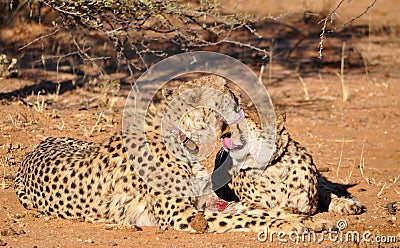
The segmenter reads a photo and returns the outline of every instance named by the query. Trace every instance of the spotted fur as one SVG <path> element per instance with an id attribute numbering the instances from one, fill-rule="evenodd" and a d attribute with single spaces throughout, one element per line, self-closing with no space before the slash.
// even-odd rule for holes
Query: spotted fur
<path id="1" fill-rule="evenodd" d="M 193 232 L 209 232 L 220 233 L 238 231 L 258 231 L 264 228 L 274 231 L 296 231 L 301 232 L 307 229 L 318 230 L 332 227 L 330 222 L 315 220 L 305 215 L 300 215 L 288 209 L 277 208 L 268 210 L 247 208 L 239 213 L 217 213 L 209 211 L 200 212 L 195 206 L 197 195 L 211 189 L 210 180 L 197 178 L 207 173 L 200 161 L 193 158 L 193 153 L 183 144 L 175 131 L 181 129 L 175 125 L 181 117 L 175 112 L 166 111 L 171 103 L 166 100 L 151 103 L 145 121 L 145 134 L 129 117 L 122 133 L 116 133 L 101 143 L 93 143 L 67 138 L 46 138 L 31 152 L 26 155 L 18 171 L 15 181 L 16 192 L 23 206 L 28 209 L 35 209 L 46 214 L 71 219 L 82 218 L 86 221 L 112 223 L 122 225 L 155 225 L 162 229 L 171 229 Z M 190 93 L 189 97 L 179 98 L 175 105 L 185 111 L 194 106 L 207 104 L 223 111 L 228 123 L 240 118 L 239 109 L 235 101 L 221 101 L 219 95 L 203 90 Z M 209 76 L 185 85 L 189 87 L 207 82 L 215 83 L 227 96 L 232 93 L 220 77 Z M 161 129 L 165 112 L 168 116 L 166 132 Z M 198 223 L 206 224 L 199 227 Z"/>

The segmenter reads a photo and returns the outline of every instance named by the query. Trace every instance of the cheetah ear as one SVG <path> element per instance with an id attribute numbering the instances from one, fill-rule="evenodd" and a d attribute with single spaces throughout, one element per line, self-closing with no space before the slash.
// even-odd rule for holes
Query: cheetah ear
<path id="1" fill-rule="evenodd" d="M 167 89 L 163 88 L 165 89 L 162 89 L 162 95 L 164 98 L 165 99 L 169 101 L 172 100 L 172 97 L 175 92 L 174 90 Z"/>
<path id="2" fill-rule="evenodd" d="M 284 129 L 284 125 L 286 121 L 286 114 L 285 112 L 281 112 L 276 115 L 276 130 L 279 132 L 283 130 Z"/>

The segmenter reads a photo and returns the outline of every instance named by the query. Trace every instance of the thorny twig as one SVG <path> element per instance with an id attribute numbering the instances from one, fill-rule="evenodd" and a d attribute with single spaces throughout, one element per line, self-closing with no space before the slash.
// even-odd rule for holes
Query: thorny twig
<path id="1" fill-rule="evenodd" d="M 184 3 L 170 0 L 160 1 L 156 0 L 148 1 L 133 1 L 125 2 L 117 0 L 109 1 L 61 1 L 39 0 L 39 2 L 55 10 L 61 18 L 63 27 L 72 34 L 74 26 L 82 26 L 86 32 L 94 30 L 105 35 L 111 42 L 117 51 L 116 56 L 118 63 L 124 59 L 132 75 L 131 65 L 135 70 L 148 67 L 145 55 L 150 54 L 162 57 L 168 56 L 164 50 L 157 47 L 165 41 L 177 45 L 179 49 L 186 51 L 207 46 L 213 46 L 223 44 L 230 44 L 236 46 L 244 47 L 262 54 L 264 58 L 268 56 L 267 50 L 249 42 L 242 42 L 231 37 L 232 31 L 245 30 L 258 39 L 263 38 L 252 25 L 256 22 L 261 20 L 250 15 L 232 14 L 222 14 L 220 5 L 213 1 L 202 1 L 196 4 L 192 3 Z M 77 40 L 72 39 L 79 52 L 78 54 L 85 61 L 90 60 L 90 56 L 82 49 Z M 210 41 L 203 37 L 204 31 L 218 37 L 218 41 Z M 35 40 L 26 46 L 37 41 Z M 46 38 L 44 36 L 37 39 Z"/>
<path id="2" fill-rule="evenodd" d="M 334 18 L 335 16 L 339 16 L 337 13 L 337 11 L 345 0 L 340 0 L 340 1 L 336 7 L 324 18 L 320 20 L 318 24 L 324 23 L 323 24 L 321 30 L 320 37 L 320 41 L 318 45 L 319 49 L 319 59 L 321 59 L 322 58 L 323 44 L 327 31 L 327 25 L 329 21 L 332 24 L 334 22 Z M 341 29 L 350 25 L 356 20 L 358 19 L 367 13 L 375 4 L 378 0 L 374 0 L 370 5 L 368 5 L 366 9 L 360 14 L 354 17 L 350 20 L 344 24 L 339 27 L 334 27 L 330 30 L 327 32 L 331 32 L 338 29 Z"/>
<path id="3" fill-rule="evenodd" d="M 253 25 L 258 22 L 269 20 L 281 25 L 289 27 L 300 33 L 299 28 L 280 22 L 281 18 L 291 15 L 297 12 L 289 12 L 275 18 L 271 17 L 258 18 L 251 15 L 235 14 L 224 14 L 219 3 L 212 1 L 201 1 L 197 3 L 184 2 L 169 0 L 156 0 L 146 1 L 136 0 L 127 2 L 118 0 L 96 1 L 85 1 L 81 0 L 73 1 L 62 0 L 58 1 L 38 0 L 38 4 L 43 4 L 51 8 L 59 14 L 62 26 L 74 37 L 73 33 L 77 32 L 76 27 L 82 27 L 85 32 L 94 31 L 105 36 L 115 48 L 118 66 L 124 60 L 132 76 L 134 71 L 148 67 L 148 55 L 159 57 L 168 57 L 165 46 L 174 52 L 174 47 L 167 46 L 172 44 L 182 51 L 188 51 L 209 46 L 216 46 L 224 44 L 243 47 L 260 55 L 264 59 L 269 56 L 268 49 L 258 45 L 256 41 L 263 38 Z M 340 0 L 338 4 L 319 24 L 323 24 L 321 30 L 319 46 L 319 58 L 322 58 L 323 45 L 326 33 L 338 29 L 335 27 L 328 31 L 328 23 L 333 23 L 338 10 L 345 0 Z M 83 61 L 89 61 L 94 64 L 96 59 L 90 58 L 97 50 L 93 49 L 91 54 L 86 53 L 87 49 L 78 38 L 73 38 L 73 43 L 78 49 L 78 53 L 69 53 L 69 55 L 76 54 L 80 56 Z M 243 30 L 250 33 L 254 40 L 250 41 L 239 40 L 232 32 Z M 366 13 L 374 6 L 377 0 L 373 0 L 366 10 L 342 26 L 347 26 Z M 61 30 L 58 29 L 52 33 L 38 38 L 19 49 L 24 49 L 33 43 L 49 36 Z M 205 38 L 204 33 L 210 34 L 213 39 Z M 35 2 L 27 0 L 30 5 Z"/>
<path id="4" fill-rule="evenodd" d="M 24 47 L 19 48 L 19 52 L 20 51 L 31 45 L 36 42 L 43 39 L 51 36 L 55 34 L 61 30 L 62 29 L 58 28 L 56 29 L 52 32 L 48 34 L 39 36 L 39 37 L 30 42 L 23 46 Z"/>

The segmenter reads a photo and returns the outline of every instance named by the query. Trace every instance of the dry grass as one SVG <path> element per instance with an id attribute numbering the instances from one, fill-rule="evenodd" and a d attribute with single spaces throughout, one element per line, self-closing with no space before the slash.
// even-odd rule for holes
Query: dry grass
<path id="1" fill-rule="evenodd" d="M 365 159 L 364 155 L 366 140 L 367 135 L 369 126 L 369 121 L 368 121 L 362 145 L 362 149 L 361 151 L 359 163 L 359 167 L 361 175 L 366 182 L 370 185 L 377 186 L 375 187 L 380 187 L 380 190 L 377 195 L 378 198 L 381 198 L 385 191 L 384 190 L 390 188 L 395 185 L 400 178 L 400 174 L 399 176 L 393 178 L 389 178 L 389 180 L 384 182 L 377 181 L 375 178 L 371 178 L 366 175 L 365 170 Z M 397 193 L 398 193 L 396 189 L 395 189 Z"/>
<path id="2" fill-rule="evenodd" d="M 1 161 L 0 162 L 3 168 L 3 173 L 2 178 L 1 187 L 3 190 L 8 188 L 8 186 L 5 181 L 6 173 L 6 166 L 4 162 L 5 159 L 1 159 Z"/>
<path id="3" fill-rule="evenodd" d="M 40 96 L 41 92 L 40 90 L 37 95 L 35 104 L 34 105 L 34 109 L 39 113 L 44 113 L 42 112 L 46 109 L 47 105 L 45 101 L 45 99 L 41 94 Z"/>
<path id="4" fill-rule="evenodd" d="M 272 73 L 273 57 L 273 49 L 274 51 L 273 47 L 274 43 L 273 41 L 270 42 L 269 51 L 269 61 L 268 74 L 268 78 L 270 85 L 272 82 Z"/>
<path id="5" fill-rule="evenodd" d="M 370 184 L 371 183 L 370 179 L 366 176 L 364 172 L 365 164 L 364 153 L 365 149 L 366 139 L 368 131 L 369 125 L 369 119 L 366 126 L 366 128 L 363 140 L 361 153 L 360 156 L 359 166 L 361 174 L 361 175 L 368 184 Z"/>
<path id="6" fill-rule="evenodd" d="M 263 80 L 263 75 L 265 68 L 265 64 L 262 64 L 260 68 L 258 81 L 260 85 L 261 84 L 262 85 L 263 83 L 262 78 Z"/>
<path id="7" fill-rule="evenodd" d="M 341 164 L 343 155 L 344 143 L 344 133 L 343 136 L 343 140 L 341 148 L 339 160 L 338 165 L 336 169 L 336 177 L 339 178 L 339 171 Z"/>
<path id="8" fill-rule="evenodd" d="M 306 85 L 303 79 L 299 74 L 298 71 L 298 67 L 294 72 L 295 74 L 302 86 L 302 89 L 304 93 L 304 100 L 308 101 L 309 99 L 310 101 L 310 98 L 308 90 Z"/>
<path id="9" fill-rule="evenodd" d="M 16 58 L 12 58 L 11 62 L 9 61 L 8 60 L 6 55 L 4 54 L 0 54 L 0 80 L 9 76 L 13 74 L 17 73 L 16 64 L 17 66 L 17 60 Z"/>
<path id="10" fill-rule="evenodd" d="M 344 149 L 344 145 L 346 142 L 344 135 L 344 133 L 343 132 L 343 137 L 341 141 L 340 142 L 342 143 L 341 147 L 339 161 L 336 170 L 336 177 L 337 179 L 342 178 L 339 176 L 339 172 L 342 164 Z M 353 171 L 355 167 L 356 160 L 354 159 L 352 164 L 353 165 L 347 166 L 351 168 L 347 176 L 346 180 L 341 179 L 342 183 L 346 184 L 350 184 Z M 347 142 L 351 142 L 354 140 L 347 140 Z M 339 143 L 339 140 L 338 141 Z"/>
<path id="11" fill-rule="evenodd" d="M 349 99 L 349 93 L 347 88 L 345 84 L 344 74 L 345 56 L 346 44 L 344 41 L 342 44 L 341 61 L 340 73 L 336 72 L 336 73 L 340 79 L 342 92 L 342 101 L 345 102 Z"/>
<path id="12" fill-rule="evenodd" d="M 101 124 L 103 116 L 103 113 L 100 113 L 98 117 L 96 122 L 89 132 L 88 133 L 86 129 L 85 136 L 88 137 L 92 137 L 94 132 L 95 132 L 96 128 L 100 133 L 101 128 Z"/>

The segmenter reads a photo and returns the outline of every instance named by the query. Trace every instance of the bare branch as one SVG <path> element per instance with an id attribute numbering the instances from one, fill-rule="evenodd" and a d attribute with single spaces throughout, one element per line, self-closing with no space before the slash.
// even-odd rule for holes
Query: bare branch
<path id="1" fill-rule="evenodd" d="M 45 0 L 37 1 L 55 10 L 61 17 L 63 26 L 70 32 L 74 30 L 73 26 L 81 26 L 87 31 L 94 30 L 106 36 L 116 48 L 118 63 L 125 60 L 128 67 L 132 66 L 137 70 L 148 67 L 144 54 L 151 54 L 162 57 L 167 54 L 156 47 L 162 42 L 175 44 L 182 50 L 190 50 L 207 46 L 217 45 L 224 43 L 247 48 L 261 54 L 266 57 L 268 52 L 254 44 L 232 39 L 231 32 L 238 30 L 245 30 L 258 39 L 263 37 L 251 26 L 259 20 L 250 15 L 230 14 L 221 14 L 220 7 L 215 1 L 200 1 L 200 3 L 186 3 L 173 0 L 129 1 L 114 0 L 98 1 L 86 1 L 82 0 L 72 1 L 63 0 L 59 1 Z M 89 60 L 90 55 L 80 48 L 78 40 L 73 41 L 78 50 L 78 54 L 84 61 Z M 208 41 L 201 36 L 205 32 L 217 37 L 219 41 Z M 126 55 L 133 53 L 134 57 Z"/>
<path id="2" fill-rule="evenodd" d="M 19 48 L 19 52 L 20 51 L 31 45 L 36 42 L 43 39 L 53 35 L 60 31 L 60 28 L 55 29 L 53 32 L 52 32 L 48 34 L 39 36 L 39 37 L 30 42 L 23 46 L 24 47 Z"/>
<path id="3" fill-rule="evenodd" d="M 321 30 L 320 37 L 320 41 L 318 46 L 319 48 L 319 56 L 320 60 L 322 58 L 323 44 L 326 34 L 327 30 L 327 26 L 328 22 L 333 23 L 335 18 L 333 17 L 338 16 L 337 11 L 345 0 L 340 0 L 340 1 L 336 7 L 324 18 L 317 24 L 319 24 L 323 23 Z M 373 2 L 367 6 L 367 8 L 360 14 L 354 17 L 349 21 L 339 27 L 334 27 L 327 32 L 333 32 L 334 30 L 341 29 L 350 25 L 356 20 L 363 16 L 364 15 L 374 6 L 377 1 L 378 0 L 373 0 Z"/>
<path id="4" fill-rule="evenodd" d="M 341 26 L 340 28 L 343 28 L 351 25 L 354 21 L 358 19 L 367 13 L 375 4 L 378 0 L 374 0 L 371 4 L 367 6 L 367 7 L 362 13 L 355 17 L 354 17 L 350 20 Z M 336 29 L 338 28 L 334 28 L 334 30 Z"/>

